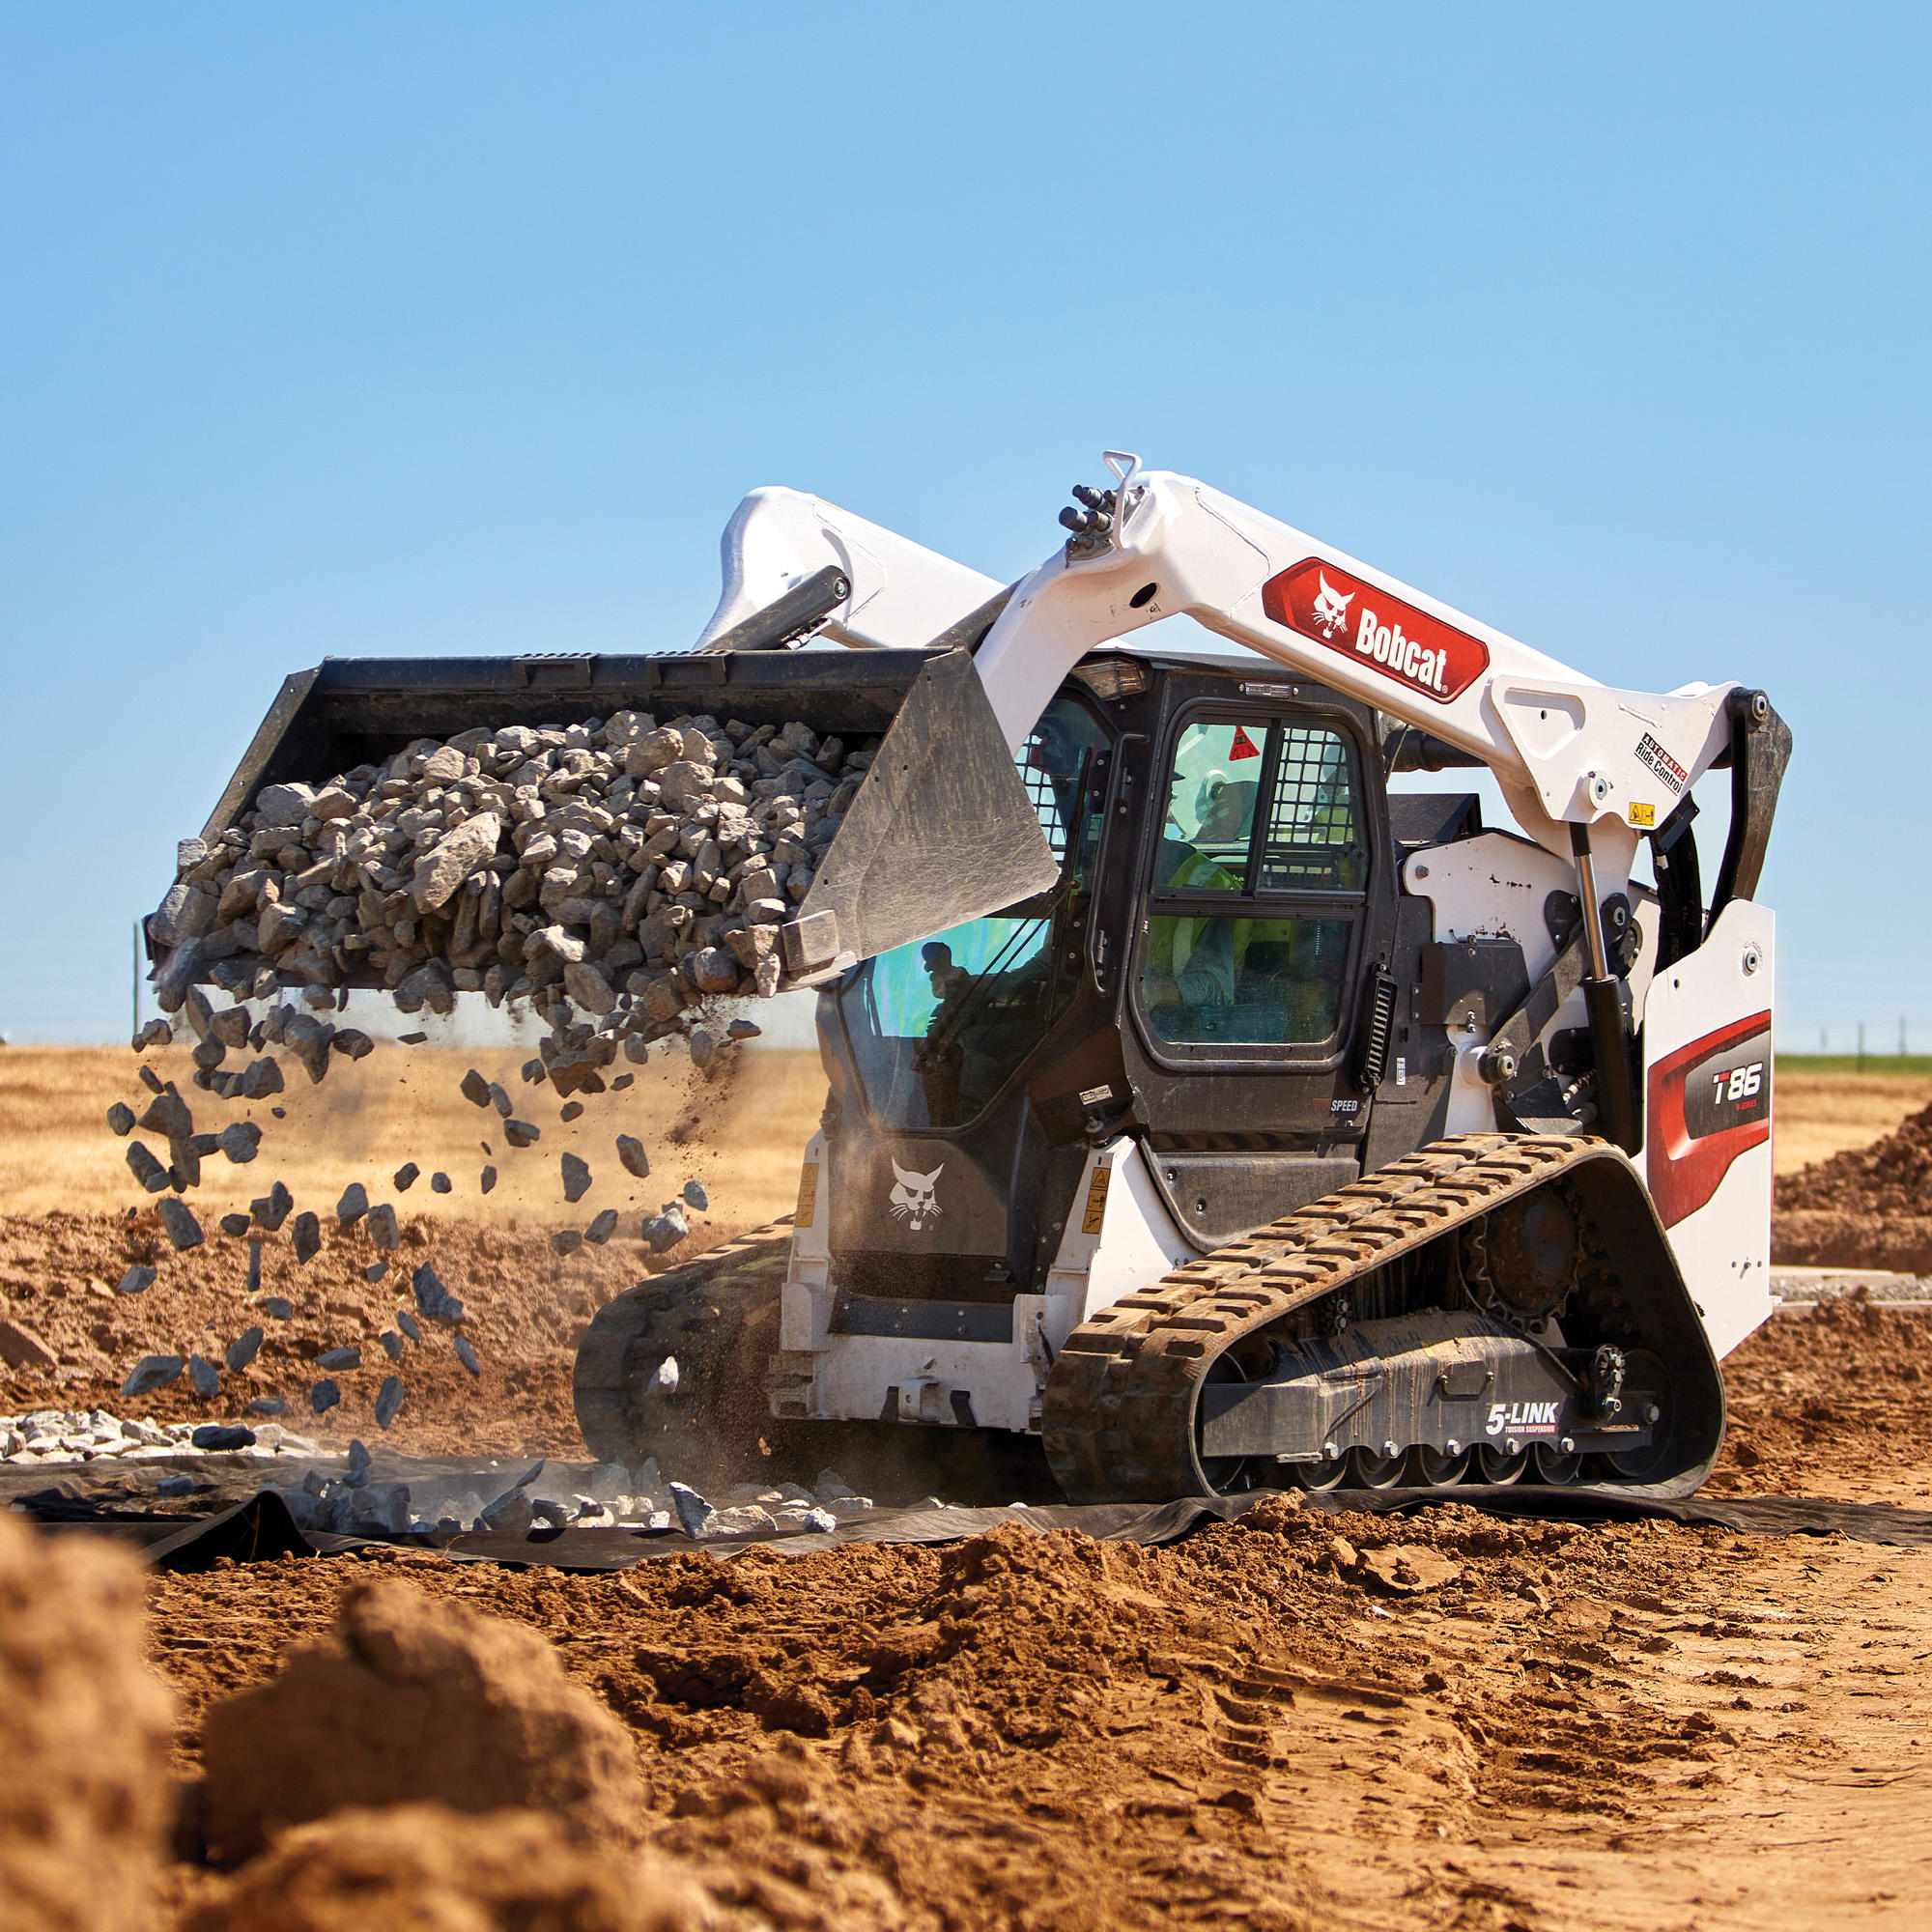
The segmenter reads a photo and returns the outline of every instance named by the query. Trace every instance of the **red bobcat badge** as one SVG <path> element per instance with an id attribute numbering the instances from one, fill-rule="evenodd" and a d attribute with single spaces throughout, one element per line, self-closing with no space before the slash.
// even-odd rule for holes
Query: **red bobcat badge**
<path id="1" fill-rule="evenodd" d="M 1336 650 L 1366 661 L 1371 668 L 1437 702 L 1446 703 L 1461 696 L 1490 665 L 1486 644 L 1330 564 L 1310 557 L 1270 579 L 1263 587 L 1263 610 L 1271 620 Z"/>

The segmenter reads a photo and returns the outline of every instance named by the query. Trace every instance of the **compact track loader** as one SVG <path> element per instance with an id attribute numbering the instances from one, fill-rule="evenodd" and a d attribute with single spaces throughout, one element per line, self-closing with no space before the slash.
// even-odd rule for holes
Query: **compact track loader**
<path id="1" fill-rule="evenodd" d="M 1255 1486 L 1598 1484 L 1661 1495 L 1694 1490 L 1719 1455 L 1725 1416 L 1719 1359 L 1769 1314 L 1774 918 L 1753 900 L 1791 736 L 1761 692 L 1694 683 L 1663 696 L 1609 688 L 1202 484 L 1111 452 L 1112 487 L 1076 491 L 1063 549 L 1009 588 L 809 496 L 770 489 L 748 497 L 725 534 L 725 595 L 696 652 L 671 657 L 331 663 L 290 682 L 210 826 L 218 831 L 269 781 L 319 775 L 428 733 L 677 706 L 884 740 L 781 944 L 790 981 L 815 985 L 830 1098 L 788 1221 L 644 1283 L 597 1314 L 577 1361 L 577 1414 L 594 1454 L 631 1463 L 685 1446 L 811 1440 L 829 1425 L 1036 1436 L 1070 1500 L 1157 1499 Z M 1134 650 L 1132 633 L 1182 612 L 1241 649 L 1221 659 Z M 1731 823 L 1707 888 L 1691 788 L 1717 766 L 1730 769 Z M 1390 788 L 1394 775 L 1490 770 L 1517 829 L 1486 828 L 1475 793 Z"/>

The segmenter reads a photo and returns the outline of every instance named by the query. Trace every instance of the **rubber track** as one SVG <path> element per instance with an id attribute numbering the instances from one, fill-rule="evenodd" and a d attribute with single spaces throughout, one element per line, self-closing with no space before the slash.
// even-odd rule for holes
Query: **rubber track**
<path id="1" fill-rule="evenodd" d="M 1197 1396 L 1215 1359 L 1242 1341 L 1368 1272 L 1452 1232 L 1458 1225 L 1590 1159 L 1623 1158 L 1600 1138 L 1478 1134 L 1435 1142 L 1244 1237 L 1186 1264 L 1090 1317 L 1070 1333 L 1056 1359 L 1045 1395 L 1042 1437 L 1049 1461 L 1070 1502 L 1172 1500 L 1202 1493 L 1206 1487 L 1193 1451 Z"/>

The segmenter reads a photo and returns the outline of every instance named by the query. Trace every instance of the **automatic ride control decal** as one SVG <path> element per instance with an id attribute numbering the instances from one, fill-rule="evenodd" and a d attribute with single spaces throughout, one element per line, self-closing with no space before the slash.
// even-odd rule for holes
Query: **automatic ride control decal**
<path id="1" fill-rule="evenodd" d="M 1735 1022 L 1681 1048 L 1648 1070 L 1647 1179 L 1660 1218 L 1667 1228 L 1707 1205 L 1737 1156 L 1768 1141 L 1771 1135 L 1773 1062 L 1770 1011 L 1765 1011 Z"/>
<path id="2" fill-rule="evenodd" d="M 1441 704 L 1460 696 L 1490 665 L 1487 645 L 1332 564 L 1311 557 L 1274 576 L 1262 587 L 1263 610 L 1272 621 L 1337 651 L 1358 659 L 1386 677 Z"/>

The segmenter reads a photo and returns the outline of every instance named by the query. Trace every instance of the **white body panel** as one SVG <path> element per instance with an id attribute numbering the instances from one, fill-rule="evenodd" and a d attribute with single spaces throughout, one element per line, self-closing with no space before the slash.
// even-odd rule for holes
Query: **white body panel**
<path id="1" fill-rule="evenodd" d="M 1659 976 L 1651 989 L 1643 1029 L 1646 1076 L 1646 1180 L 1716 1353 L 1721 1358 L 1770 1316 L 1770 1215 L 1773 1182 L 1771 1020 L 1775 989 L 1775 920 L 1768 908 L 1736 900 L 1722 910 L 1701 948 Z M 1764 1107 L 1761 1139 L 1732 1153 L 1709 1198 L 1680 1215 L 1682 1202 L 1704 1191 L 1693 1166 L 1703 1152 L 1695 1139 L 1679 1136 L 1670 1107 L 1657 1104 L 1658 1072 L 1703 1042 L 1763 1016 L 1762 1047 L 1754 1029 L 1740 1052 L 1713 1057 L 1745 1084 L 1760 1061 Z M 1688 1190 L 1683 1175 L 1692 1169 Z"/>
<path id="2" fill-rule="evenodd" d="M 992 1343 L 834 1334 L 829 1330 L 835 1294 L 826 1268 L 823 1139 L 819 1135 L 807 1150 L 816 1199 L 809 1226 L 796 1227 L 781 1316 L 781 1346 L 793 1360 L 810 1357 L 810 1384 L 793 1379 L 787 1392 L 813 1420 L 875 1420 L 894 1388 L 901 1421 L 954 1425 L 953 1391 L 969 1394 L 977 1425 L 1016 1431 L 1038 1430 L 1040 1399 L 1054 1355 L 1076 1324 L 1197 1254 L 1163 1208 L 1136 1144 L 1122 1137 L 1089 1152 L 1071 1217 L 1045 1283 L 1045 1293 L 1016 1296 L 1011 1341 Z"/>
<path id="3" fill-rule="evenodd" d="M 698 640 L 699 649 L 828 564 L 841 569 L 852 586 L 848 599 L 832 613 L 820 635 L 830 640 L 859 647 L 923 646 L 1003 588 L 998 582 L 807 493 L 769 486 L 751 492 L 739 504 L 722 539 L 723 589 L 721 600 Z"/>

